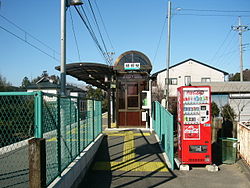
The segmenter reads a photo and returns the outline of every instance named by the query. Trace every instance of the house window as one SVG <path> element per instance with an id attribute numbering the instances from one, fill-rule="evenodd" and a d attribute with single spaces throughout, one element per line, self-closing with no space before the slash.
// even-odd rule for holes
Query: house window
<path id="1" fill-rule="evenodd" d="M 184 78 L 185 86 L 187 86 L 191 85 L 191 76 L 185 76 Z"/>
<path id="2" fill-rule="evenodd" d="M 170 85 L 177 85 L 177 78 L 170 78 Z"/>
<path id="3" fill-rule="evenodd" d="M 206 82 L 211 82 L 211 79 L 209 78 L 201 78 L 201 82 L 205 83 Z"/>

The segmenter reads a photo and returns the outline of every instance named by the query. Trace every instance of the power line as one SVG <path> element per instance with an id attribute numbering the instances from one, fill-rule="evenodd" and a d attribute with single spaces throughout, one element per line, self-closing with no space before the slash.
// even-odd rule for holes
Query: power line
<path id="1" fill-rule="evenodd" d="M 76 44 L 77 52 L 79 61 L 81 61 L 80 52 L 79 53 L 79 48 L 76 36 L 75 32 L 73 19 L 72 16 L 71 9 L 69 9 L 71 21 L 73 34 L 74 35 L 74 39 Z"/>
<path id="2" fill-rule="evenodd" d="M 22 41 L 28 44 L 32 47 L 36 49 L 46 55 L 59 62 L 59 59 L 56 58 L 46 52 L 33 44 L 29 42 L 21 37 L 17 35 L 5 28 L 1 26 L 0 27 L 1 29 L 12 35 Z"/>
<path id="3" fill-rule="evenodd" d="M 167 17 L 165 17 L 161 32 L 157 47 L 155 53 L 153 60 L 153 64 L 154 63 L 158 52 L 159 48 L 163 33 L 166 23 L 166 21 Z"/>
<path id="4" fill-rule="evenodd" d="M 190 13 L 188 14 L 175 14 L 173 15 L 188 16 L 194 16 L 209 17 L 239 17 L 239 15 L 230 15 L 216 14 L 200 14 Z M 241 15 L 241 17 L 250 17 L 250 15 Z"/>
<path id="5" fill-rule="evenodd" d="M 222 10 L 208 9 L 192 9 L 180 8 L 181 11 L 191 11 L 206 12 L 227 12 L 242 13 L 250 13 L 250 11 L 244 10 Z"/>
<path id="6" fill-rule="evenodd" d="M 108 38 L 110 44 L 113 51 L 115 51 L 115 50 L 112 43 L 108 33 L 105 25 L 100 11 L 98 6 L 96 2 L 96 0 L 94 0 L 94 2 L 96 6 L 101 19 L 105 32 Z"/>
<path id="7" fill-rule="evenodd" d="M 53 52 L 53 54 L 57 54 L 59 57 L 60 53 L 56 51 L 56 50 L 52 48 L 48 45 L 40 40 L 36 37 L 31 34 L 18 25 L 12 21 L 10 20 L 6 17 L 0 14 L 0 17 L 21 31 L 24 32 L 25 36 L 25 39 L 22 39 L 22 37 L 16 37 L 22 40 L 28 44 L 30 45 L 31 44 L 35 46 L 35 45 L 30 42 L 27 41 L 27 36 L 28 36 L 33 39 L 39 43 Z M 6 29 L 5 31 L 10 33 L 11 34 L 13 33 L 14 35 L 12 36 L 19 36 L 10 31 Z M 58 60 L 53 56 L 51 57 L 54 57 L 52 58 Z M 68 57 L 67 60 L 70 60 Z M 47 51 L 46 54 L 48 54 Z M 50 54 L 49 56 L 51 56 Z"/>
<path id="8" fill-rule="evenodd" d="M 223 65 L 227 65 L 228 66 L 230 61 L 231 62 L 232 62 L 232 58 L 234 54 L 235 56 L 237 51 L 235 44 L 234 46 L 233 41 L 234 39 L 235 41 L 236 37 L 235 35 L 232 35 L 230 40 L 226 43 L 225 42 L 225 47 L 221 49 L 223 49 L 224 50 L 220 53 L 221 55 L 218 54 L 217 57 L 217 61 L 216 59 L 215 63 L 217 66 Z M 231 31 L 230 34 L 232 33 Z"/>
<path id="9" fill-rule="evenodd" d="M 230 34 L 232 30 L 233 29 L 230 29 L 226 36 L 226 37 L 223 41 L 221 45 L 220 45 L 218 49 L 214 55 L 211 59 L 211 61 L 213 61 L 221 49 L 223 45 L 224 45 Z"/>
<path id="10" fill-rule="evenodd" d="M 82 12 L 83 12 L 86 19 L 86 21 L 84 18 L 81 12 L 79 11 L 81 10 L 76 9 L 84 24 L 89 32 L 91 36 L 98 48 L 98 49 L 101 53 L 103 55 L 102 49 L 98 41 L 96 36 L 90 23 L 86 13 L 81 5 Z"/>
<path id="11" fill-rule="evenodd" d="M 99 25 L 96 18 L 92 5 L 90 1 L 91 0 L 88 0 L 89 6 L 90 4 L 91 11 L 93 15 L 94 20 L 97 27 L 98 32 L 100 36 L 102 42 L 106 53 L 108 56 L 108 53 L 105 42 L 104 43 L 103 37 L 100 30 Z M 109 57 L 108 60 L 109 64 L 110 62 L 109 61 Z"/>
<path id="12" fill-rule="evenodd" d="M 83 14 L 82 13 L 81 14 L 80 8 L 79 8 L 75 6 L 75 9 L 83 22 L 85 26 L 89 32 L 92 38 L 96 45 L 98 50 L 104 58 L 107 63 L 108 63 L 108 59 L 105 54 L 105 53 L 102 48 L 99 42 L 98 41 L 96 36 L 89 21 L 87 16 L 83 8 L 83 6 L 81 6 L 82 11 L 83 11 Z M 84 13 L 86 19 L 87 20 L 85 20 L 83 15 Z"/>
<path id="13" fill-rule="evenodd" d="M 25 33 L 25 35 L 31 36 L 30 37 L 38 42 L 52 51 L 57 54 L 60 55 L 60 53 L 59 53 L 55 50 L 40 40 L 31 34 L 29 33 L 19 26 L 4 16 L 0 14 L 0 18 L 1 17 L 6 21 L 20 30 Z"/>
<path id="14" fill-rule="evenodd" d="M 83 10 L 83 6 L 81 6 L 81 9 L 84 14 L 85 17 L 87 22 L 83 22 L 86 23 L 85 25 L 89 32 L 97 47 L 99 51 L 103 57 L 106 62 L 106 64 L 107 64 L 111 65 L 110 64 L 108 61 L 107 53 L 105 53 L 100 44 L 93 29 L 86 13 L 84 9 Z M 82 17 L 83 19 L 85 18 L 83 17 Z"/>

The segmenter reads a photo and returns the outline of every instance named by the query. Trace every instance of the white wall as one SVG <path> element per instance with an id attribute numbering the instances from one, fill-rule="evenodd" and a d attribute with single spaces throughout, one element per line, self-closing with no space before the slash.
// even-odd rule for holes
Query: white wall
<path id="1" fill-rule="evenodd" d="M 57 94 L 57 90 L 55 89 L 48 89 L 44 90 L 36 89 L 28 89 L 27 92 L 31 92 L 42 91 L 43 93 L 56 94 Z"/>
<path id="2" fill-rule="evenodd" d="M 224 82 L 225 78 L 224 73 L 196 62 L 191 60 L 188 61 L 183 63 L 179 65 L 173 67 L 169 69 L 169 78 L 177 78 L 177 85 L 170 85 L 169 92 L 169 96 L 177 96 L 177 88 L 185 85 L 185 76 L 191 76 L 191 82 L 201 82 L 202 77 L 203 78 L 210 78 L 211 82 Z M 166 71 L 163 71 L 157 75 L 157 84 L 161 86 L 163 90 L 164 88 L 165 81 L 166 75 Z"/>

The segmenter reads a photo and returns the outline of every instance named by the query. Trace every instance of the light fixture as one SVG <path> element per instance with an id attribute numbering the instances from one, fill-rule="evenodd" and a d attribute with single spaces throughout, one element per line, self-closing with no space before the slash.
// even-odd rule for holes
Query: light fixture
<path id="1" fill-rule="evenodd" d="M 80 0 L 70 0 L 70 5 L 74 6 L 75 5 L 82 5 L 84 3 Z"/>

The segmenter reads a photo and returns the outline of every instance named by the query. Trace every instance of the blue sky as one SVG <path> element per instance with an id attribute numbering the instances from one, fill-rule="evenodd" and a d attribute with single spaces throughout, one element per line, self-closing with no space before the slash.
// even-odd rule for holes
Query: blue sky
<path id="1" fill-rule="evenodd" d="M 170 64 L 173 65 L 189 58 L 192 58 L 215 67 L 231 73 L 239 72 L 239 50 L 238 33 L 231 30 L 231 26 L 238 24 L 238 15 L 242 16 L 242 24 L 250 26 L 250 1 L 248 0 L 208 0 L 204 1 L 196 0 L 172 0 L 171 58 Z M 39 0 L 41 1 L 27 0 L 23 1 L 17 0 L 1 0 L 0 15 L 5 17 L 0 17 L 0 74 L 15 86 L 19 86 L 23 78 L 26 76 L 30 79 L 37 77 L 45 70 L 50 74 L 60 74 L 53 68 L 61 63 L 50 56 L 60 59 L 56 52 L 60 52 L 60 0 Z M 167 0 L 95 0 L 99 8 L 115 52 L 114 59 L 126 51 L 131 50 L 137 50 L 142 52 L 149 57 L 153 65 L 153 73 L 162 69 L 166 68 L 166 39 L 167 33 L 165 24 L 167 12 Z M 78 62 L 93 62 L 106 63 L 98 51 L 93 41 L 73 7 L 67 10 L 67 63 Z M 244 69 L 250 68 L 250 31 L 243 33 L 244 53 Z M 96 11 L 102 33 L 109 51 L 113 51 L 97 13 Z M 75 42 L 72 30 L 72 22 L 70 18 L 70 10 L 72 14 L 75 32 L 80 53 L 80 61 L 79 59 Z M 55 50 L 55 52 L 33 39 L 29 34 L 35 37 L 51 48 Z M 200 10 L 249 11 L 249 12 L 236 12 L 198 11 Z M 27 32 L 22 31 L 8 22 L 3 18 L 6 18 L 14 23 Z M 78 83 L 75 79 L 67 76 L 67 81 L 72 83 Z M 88 1 L 85 1 L 86 10 L 89 15 L 91 10 L 88 7 Z M 27 44 L 28 42 L 49 55 L 45 54 Z M 182 8 L 178 11 L 177 12 L 177 8 Z M 11 34 L 5 30 L 11 31 Z M 22 39 L 13 36 L 13 34 Z M 160 41 L 161 32 L 162 36 Z"/>

